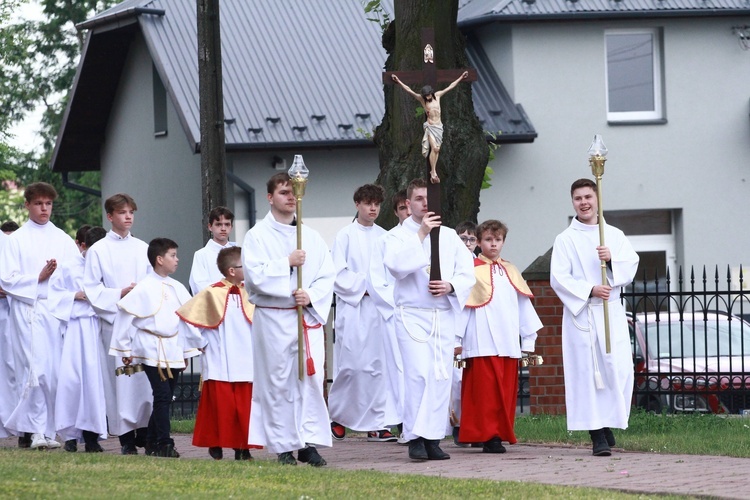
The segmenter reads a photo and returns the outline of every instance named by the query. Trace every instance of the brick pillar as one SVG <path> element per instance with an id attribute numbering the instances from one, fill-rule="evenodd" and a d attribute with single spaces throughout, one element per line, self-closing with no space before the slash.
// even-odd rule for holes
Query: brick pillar
<path id="1" fill-rule="evenodd" d="M 563 305 L 550 286 L 550 264 L 552 248 L 547 253 L 539 257 L 523 272 L 523 276 L 527 282 L 534 296 L 533 304 L 544 326 L 538 333 L 536 344 L 536 354 L 543 356 L 544 365 L 529 367 L 530 400 L 530 414 L 545 414 L 560 415 L 565 414 L 564 379 L 562 357 L 562 326 Z"/>

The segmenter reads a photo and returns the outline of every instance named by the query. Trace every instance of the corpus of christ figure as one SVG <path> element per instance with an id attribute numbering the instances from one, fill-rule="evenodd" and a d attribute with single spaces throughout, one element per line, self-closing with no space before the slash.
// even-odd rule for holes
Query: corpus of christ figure
<path id="1" fill-rule="evenodd" d="M 433 184 L 441 182 L 436 171 L 437 162 L 443 138 L 443 125 L 441 119 L 441 114 L 440 99 L 443 95 L 457 86 L 460 81 L 467 79 L 469 75 L 468 71 L 464 71 L 459 77 L 443 90 L 438 91 L 434 91 L 430 85 L 425 85 L 422 89 L 420 94 L 418 94 L 405 84 L 393 73 L 391 78 L 420 103 L 425 110 L 426 120 L 423 125 L 424 133 L 422 140 L 422 156 L 429 158 L 430 168 L 430 180 Z"/>

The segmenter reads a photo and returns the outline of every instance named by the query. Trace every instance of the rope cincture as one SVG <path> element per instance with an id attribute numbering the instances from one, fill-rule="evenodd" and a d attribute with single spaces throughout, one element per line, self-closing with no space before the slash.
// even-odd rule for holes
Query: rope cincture
<path id="1" fill-rule="evenodd" d="M 575 317 L 572 317 L 572 321 L 577 329 L 584 332 L 589 332 L 594 372 L 595 389 L 604 389 L 605 385 L 600 371 L 596 353 L 596 339 L 597 339 L 592 307 L 595 305 L 588 301 L 587 308 L 587 315 L 589 322 L 589 327 L 583 327 L 576 322 Z M 595 304 L 603 307 L 603 302 L 600 304 Z"/>
<path id="2" fill-rule="evenodd" d="M 168 336 L 163 336 L 148 330 L 142 329 L 145 332 L 155 336 L 158 338 L 157 356 L 157 370 L 161 381 L 163 382 L 169 379 L 174 379 L 169 363 L 163 343 L 163 338 L 172 338 L 176 336 L 178 332 Z M 161 364 L 162 360 L 166 366 L 166 371 L 167 375 L 165 377 Z"/>
<path id="3" fill-rule="evenodd" d="M 436 380 L 448 380 L 449 377 L 444 365 L 444 360 L 442 351 L 439 347 L 441 342 L 440 309 L 432 309 L 410 308 L 430 312 L 432 316 L 431 323 L 431 329 L 429 335 L 425 338 L 419 338 L 414 335 L 409 328 L 404 316 L 405 306 L 399 306 L 399 311 L 401 316 L 401 320 L 410 338 L 416 342 L 421 343 L 427 343 L 430 338 L 434 338 L 433 343 L 434 347 L 433 352 L 433 360 L 436 366 L 440 368 L 438 373 L 437 369 L 435 373 Z"/>

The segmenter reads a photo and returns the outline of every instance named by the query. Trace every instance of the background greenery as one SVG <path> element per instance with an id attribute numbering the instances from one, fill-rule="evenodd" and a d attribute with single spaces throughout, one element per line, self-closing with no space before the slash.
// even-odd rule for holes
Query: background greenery
<path id="1" fill-rule="evenodd" d="M 115 0 L 38 0 L 44 12 L 44 19 L 40 21 L 24 19 L 14 14 L 25 4 L 30 4 L 33 0 L 0 0 L 0 221 L 13 220 L 20 224 L 26 220 L 22 194 L 24 186 L 37 181 L 44 181 L 54 185 L 60 194 L 53 211 L 52 222 L 72 234 L 82 224 L 101 224 L 101 199 L 63 186 L 60 175 L 51 172 L 49 166 L 56 138 L 67 101 L 67 93 L 72 86 L 78 61 L 84 42 L 84 36 L 75 29 L 75 24 L 119 2 Z M 39 126 L 42 145 L 38 151 L 19 151 L 9 145 L 11 127 L 19 122 L 32 110 L 41 106 L 43 113 Z M 71 175 L 71 181 L 97 190 L 101 184 L 98 171 Z"/>

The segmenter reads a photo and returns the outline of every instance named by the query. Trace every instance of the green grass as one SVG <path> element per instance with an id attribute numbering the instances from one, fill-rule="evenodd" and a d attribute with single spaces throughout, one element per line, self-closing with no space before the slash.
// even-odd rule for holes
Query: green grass
<path id="1" fill-rule="evenodd" d="M 408 498 L 452 499 L 457 498 L 556 498 L 565 497 L 590 499 L 609 498 L 648 498 L 642 495 L 631 495 L 609 490 L 512 482 L 448 479 L 440 477 L 382 473 L 373 471 L 343 471 L 302 466 L 281 466 L 269 459 L 250 462 L 157 459 L 143 456 L 123 457 L 116 455 L 50 452 L 30 453 L 26 450 L 7 448 L 0 450 L 0 495 L 5 498 L 101 498 L 106 496 L 120 498 L 226 498 L 230 497 L 275 499 Z"/>
<path id="2" fill-rule="evenodd" d="M 638 410 L 632 410 L 628 430 L 613 429 L 618 446 L 630 451 L 638 451 L 677 454 L 719 455 L 737 457 L 750 457 L 750 420 L 735 416 L 701 415 L 657 415 Z M 590 438 L 587 432 L 567 432 L 565 416 L 535 415 L 535 416 L 517 416 L 515 429 L 518 442 L 560 444 L 590 444 Z"/>

